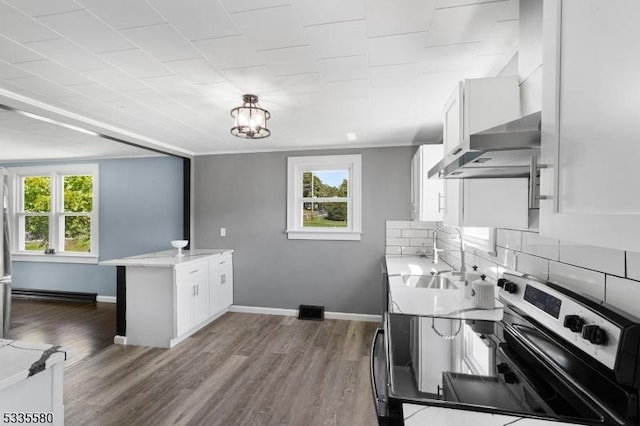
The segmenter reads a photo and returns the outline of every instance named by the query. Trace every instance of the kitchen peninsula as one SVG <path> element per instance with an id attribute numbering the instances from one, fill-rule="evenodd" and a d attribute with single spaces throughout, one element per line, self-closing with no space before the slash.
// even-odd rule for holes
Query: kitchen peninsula
<path id="1" fill-rule="evenodd" d="M 118 335 L 114 338 L 115 343 L 171 348 L 227 311 L 233 300 L 233 283 L 232 250 L 224 249 L 196 249 L 185 251 L 183 256 L 177 256 L 175 250 L 168 250 L 100 262 L 101 265 L 114 265 L 118 267 Z"/>

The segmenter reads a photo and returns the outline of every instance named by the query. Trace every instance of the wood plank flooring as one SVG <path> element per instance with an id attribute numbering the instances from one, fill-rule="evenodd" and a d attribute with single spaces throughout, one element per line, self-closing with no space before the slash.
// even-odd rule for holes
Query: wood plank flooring
<path id="1" fill-rule="evenodd" d="M 228 313 L 170 350 L 141 347 L 112 345 L 65 370 L 65 425 L 131 425 L 162 425 L 185 424 L 220 425 L 376 425 L 369 378 L 369 347 L 376 327 L 374 323 L 332 320 L 304 321 L 291 317 L 238 313 Z"/>
<path id="2" fill-rule="evenodd" d="M 116 305 L 108 303 L 89 303 L 54 301 L 46 301 L 12 298 L 11 319 L 9 333 L 9 339 L 46 343 L 64 346 L 71 349 L 71 355 L 67 362 L 67 366 L 72 365 L 111 345 L 115 334 L 116 314 Z"/>

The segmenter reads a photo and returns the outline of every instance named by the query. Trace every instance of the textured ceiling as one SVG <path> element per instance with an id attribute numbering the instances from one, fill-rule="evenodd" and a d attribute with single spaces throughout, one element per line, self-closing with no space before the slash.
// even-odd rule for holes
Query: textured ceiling
<path id="1" fill-rule="evenodd" d="M 459 79 L 495 75 L 515 53 L 518 34 L 518 1 L 444 0 L 89 0 L 1 0 L 0 5 L 0 102 L 79 124 L 85 122 L 85 127 L 146 145 L 157 145 L 175 152 L 190 154 L 339 147 L 405 145 L 441 139 L 442 106 Z M 243 93 L 258 94 L 261 105 L 272 113 L 270 138 L 252 142 L 230 136 L 230 110 L 240 104 Z M 24 134 L 22 156 L 28 158 L 26 141 L 35 140 L 39 156 L 46 156 L 48 147 L 58 153 L 83 148 L 53 131 L 40 142 L 37 124 L 30 138 L 22 120 L 16 125 Z M 3 112 L 0 123 L 0 160 L 7 159 L 8 139 L 20 137 Z M 112 143 L 101 139 L 95 155 L 105 155 Z M 346 133 L 355 133 L 357 140 L 349 141 Z"/>

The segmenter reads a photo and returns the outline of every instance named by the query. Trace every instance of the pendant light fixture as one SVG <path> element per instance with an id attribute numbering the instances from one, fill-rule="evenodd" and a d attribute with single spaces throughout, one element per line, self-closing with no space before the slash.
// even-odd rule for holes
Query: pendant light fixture
<path id="1" fill-rule="evenodd" d="M 270 136 L 270 131 L 267 127 L 267 121 L 270 117 L 270 113 L 258 105 L 258 96 L 251 94 L 245 94 L 243 97 L 243 105 L 232 109 L 230 114 L 234 119 L 234 127 L 231 128 L 231 134 L 238 137 L 249 139 L 261 139 Z"/>

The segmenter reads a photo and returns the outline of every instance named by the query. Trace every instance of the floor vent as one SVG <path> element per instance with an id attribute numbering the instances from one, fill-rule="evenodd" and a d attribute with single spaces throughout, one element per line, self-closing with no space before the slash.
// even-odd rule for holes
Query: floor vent
<path id="1" fill-rule="evenodd" d="M 299 305 L 299 312 L 298 319 L 309 320 L 324 321 L 324 306 L 304 305 Z"/>
<path id="2" fill-rule="evenodd" d="M 78 302 L 95 303 L 97 295 L 96 293 L 89 293 L 45 290 L 13 288 L 11 294 L 13 298 L 40 300 L 48 300 L 67 301 Z"/>

